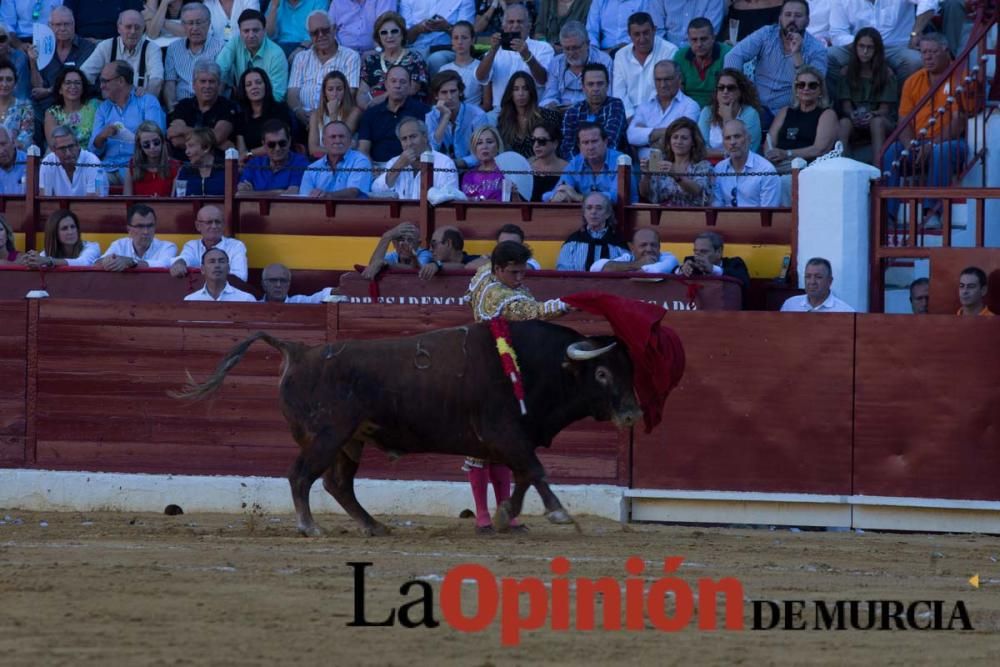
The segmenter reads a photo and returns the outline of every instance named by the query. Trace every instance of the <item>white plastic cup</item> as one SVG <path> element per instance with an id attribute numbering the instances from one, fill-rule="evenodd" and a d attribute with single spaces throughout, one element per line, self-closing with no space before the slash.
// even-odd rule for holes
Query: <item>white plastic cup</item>
<path id="1" fill-rule="evenodd" d="M 186 181 L 178 180 L 175 184 L 175 197 L 186 197 Z"/>
<path id="2" fill-rule="evenodd" d="M 728 24 L 728 29 L 729 39 L 730 43 L 734 46 L 737 44 L 739 35 L 740 23 L 740 19 L 729 19 Z"/>

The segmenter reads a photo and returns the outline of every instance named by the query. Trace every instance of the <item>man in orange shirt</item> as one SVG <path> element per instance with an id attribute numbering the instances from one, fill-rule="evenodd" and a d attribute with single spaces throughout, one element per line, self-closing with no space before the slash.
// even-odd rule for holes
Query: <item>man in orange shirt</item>
<path id="1" fill-rule="evenodd" d="M 943 86 L 938 87 L 952 63 L 952 57 L 945 37 L 939 33 L 927 33 L 920 37 L 920 54 L 924 67 L 909 77 L 903 85 L 899 108 L 900 119 L 906 117 L 930 90 L 937 89 L 931 104 L 919 107 L 913 124 L 904 127 L 897 142 L 885 154 L 883 169 L 889 172 L 888 181 L 889 186 L 899 185 L 901 179 L 917 176 L 920 186 L 947 186 L 964 165 L 968 148 L 964 138 L 967 115 L 964 100 L 969 91 L 957 92 L 964 80 L 964 72 L 956 72 Z M 894 218 L 899 207 L 899 201 L 889 200 L 889 215 Z M 924 209 L 935 207 L 935 200 L 924 200 Z M 917 146 L 911 146 L 911 142 L 922 129 Z M 944 115 L 938 115 L 937 110 L 944 108 Z M 898 167 L 893 167 L 894 161 L 899 161 Z M 930 124 L 932 115 L 936 122 Z M 904 148 L 909 152 L 903 156 Z"/>
<path id="2" fill-rule="evenodd" d="M 972 266 L 963 270 L 959 277 L 959 298 L 961 305 L 956 314 L 960 316 L 993 316 L 993 314 L 984 303 L 988 288 L 986 273 L 980 268 Z"/>

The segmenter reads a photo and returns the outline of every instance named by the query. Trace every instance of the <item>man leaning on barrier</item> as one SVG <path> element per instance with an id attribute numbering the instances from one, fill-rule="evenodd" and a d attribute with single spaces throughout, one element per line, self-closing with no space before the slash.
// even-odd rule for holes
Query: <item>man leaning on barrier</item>
<path id="1" fill-rule="evenodd" d="M 175 277 L 182 277 L 187 275 L 189 269 L 201 267 L 202 256 L 210 249 L 219 248 L 225 251 L 228 258 L 229 272 L 246 282 L 248 275 L 247 249 L 243 241 L 223 236 L 224 216 L 222 209 L 214 205 L 207 205 L 200 208 L 196 216 L 195 226 L 202 238 L 186 242 L 179 255 L 172 260 L 170 267 L 170 274 Z"/>
<path id="2" fill-rule="evenodd" d="M 542 195 L 542 201 L 551 202 L 582 202 L 590 192 L 602 192 L 614 203 L 618 200 L 617 161 L 621 153 L 606 146 L 607 135 L 600 125 L 590 122 L 584 122 L 579 125 L 576 136 L 579 153 L 569 161 L 554 189 Z M 631 174 L 630 203 L 638 202 L 638 174 L 633 170 Z"/>
<path id="3" fill-rule="evenodd" d="M 714 232 L 708 231 L 700 233 L 695 237 L 693 245 L 693 254 L 685 259 L 675 272 L 686 277 L 699 276 L 728 276 L 740 281 L 743 290 L 748 289 L 750 284 L 750 275 L 746 264 L 741 257 L 723 257 L 724 243 L 722 236 Z"/>
<path id="4" fill-rule="evenodd" d="M 422 266 L 434 260 L 431 251 L 419 247 L 419 229 L 412 222 L 404 221 L 383 233 L 371 256 L 368 265 L 361 273 L 364 278 L 371 280 L 385 267 L 395 267 L 418 269 Z M 387 252 L 390 244 L 395 248 L 395 252 Z"/>
<path id="5" fill-rule="evenodd" d="M 114 241 L 102 257 L 96 261 L 96 265 L 108 271 L 122 271 L 132 268 L 168 268 L 177 254 L 177 246 L 173 243 L 155 238 L 156 218 L 155 210 L 144 204 L 138 203 L 129 207 L 127 214 L 127 222 L 128 236 Z"/>
<path id="6" fill-rule="evenodd" d="M 629 244 L 630 252 L 613 259 L 597 259 L 590 268 L 590 272 L 636 272 L 659 273 L 671 273 L 677 268 L 678 264 L 676 257 L 671 253 L 660 249 L 660 239 L 658 230 L 647 227 L 637 229 L 633 234 L 632 240 Z"/>
<path id="7" fill-rule="evenodd" d="M 331 294 L 332 288 L 327 287 L 311 295 L 289 295 L 292 279 L 292 273 L 285 265 L 278 263 L 267 265 L 262 273 L 262 286 L 265 294 L 258 302 L 265 303 L 306 304 L 315 304 L 322 303 Z"/>

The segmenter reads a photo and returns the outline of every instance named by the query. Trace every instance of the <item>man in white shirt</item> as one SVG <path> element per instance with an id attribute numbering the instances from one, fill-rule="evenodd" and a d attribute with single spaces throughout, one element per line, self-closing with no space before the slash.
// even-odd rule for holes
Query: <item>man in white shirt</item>
<path id="1" fill-rule="evenodd" d="M 656 63 L 671 59 L 678 49 L 675 45 L 656 35 L 656 27 L 651 16 L 643 11 L 630 16 L 628 24 L 628 33 L 631 43 L 618 51 L 614 56 L 612 95 L 623 101 L 627 118 L 631 118 L 639 105 L 652 99 L 655 95 L 653 70 Z"/>
<path id="2" fill-rule="evenodd" d="M 122 271 L 132 268 L 168 268 L 177 253 L 176 244 L 155 238 L 156 219 L 155 210 L 144 204 L 138 203 L 130 206 L 127 212 L 127 222 L 128 236 L 114 241 L 102 257 L 94 265 L 109 271 Z"/>
<path id="3" fill-rule="evenodd" d="M 781 182 L 773 165 L 765 158 L 749 150 L 749 139 L 746 125 L 742 120 L 737 119 L 728 121 L 723 125 L 723 135 L 724 147 L 729 157 L 715 165 L 714 207 L 779 207 L 781 199 Z"/>
<path id="4" fill-rule="evenodd" d="M 635 229 L 632 240 L 629 244 L 629 252 L 612 260 L 606 258 L 596 260 L 591 266 L 590 272 L 630 272 L 671 273 L 678 267 L 678 261 L 672 253 L 660 250 L 660 239 L 658 231 L 650 227 Z"/>
<path id="5" fill-rule="evenodd" d="M 102 163 L 98 157 L 89 151 L 82 150 L 73 131 L 65 126 L 58 126 L 52 132 L 51 152 L 43 159 L 39 172 L 39 185 L 42 195 L 75 196 L 98 196 L 96 180 Z"/>
<path id="6" fill-rule="evenodd" d="M 202 237 L 185 243 L 179 256 L 174 258 L 170 267 L 170 274 L 175 277 L 187 276 L 188 269 L 201 267 L 202 256 L 210 249 L 217 247 L 225 251 L 229 259 L 230 273 L 246 282 L 248 274 L 247 248 L 242 241 L 223 236 L 224 215 L 221 209 L 214 205 L 207 205 L 200 208 L 196 216 L 195 227 Z"/>
<path id="7" fill-rule="evenodd" d="M 311 112 L 319 106 L 321 95 L 320 87 L 327 73 L 336 70 L 344 74 L 351 89 L 344 94 L 356 95 L 360 74 L 360 56 L 356 51 L 339 44 L 336 38 L 335 29 L 325 11 L 316 10 L 307 17 L 307 28 L 312 44 L 311 48 L 298 52 L 292 62 L 288 87 L 287 100 L 290 107 L 303 126 L 308 126 Z"/>
<path id="8" fill-rule="evenodd" d="M 839 313 L 852 313 L 856 311 L 849 305 L 832 294 L 830 288 L 833 281 L 832 268 L 830 263 L 827 259 L 817 257 L 809 259 L 806 265 L 804 278 L 805 294 L 791 297 L 785 301 L 781 308 L 781 312 L 816 312 Z"/>
<path id="9" fill-rule="evenodd" d="M 640 159 L 647 159 L 651 146 L 657 144 L 663 140 L 666 129 L 671 123 L 682 117 L 686 117 L 697 123 L 700 113 L 699 105 L 680 90 L 681 76 L 676 63 L 670 60 L 663 60 L 654 66 L 654 79 L 656 90 L 656 98 L 638 105 L 627 130 L 628 143 L 638 148 Z"/>
<path id="10" fill-rule="evenodd" d="M 98 76 L 106 65 L 117 60 L 125 61 L 132 67 L 134 79 L 130 82 L 136 89 L 137 96 L 146 92 L 158 98 L 164 79 L 164 68 L 161 48 L 145 35 L 145 23 L 140 12 L 133 10 L 124 10 L 119 16 L 117 24 L 119 36 L 101 41 L 81 67 L 91 83 L 96 85 Z"/>
<path id="11" fill-rule="evenodd" d="M 405 117 L 397 124 L 396 133 L 403 149 L 401 154 L 391 159 L 386 166 L 386 170 L 373 182 L 371 192 L 373 196 L 381 196 L 392 195 L 400 199 L 419 199 L 421 187 L 421 157 L 423 153 L 430 150 L 427 125 L 424 121 L 411 117 Z M 442 153 L 432 150 L 434 169 L 432 187 L 459 189 L 455 162 Z"/>
<path id="12" fill-rule="evenodd" d="M 581 22 L 570 20 L 565 23 L 560 31 L 559 36 L 562 53 L 554 57 L 547 68 L 547 78 L 544 95 L 540 100 L 539 105 L 551 108 L 565 108 L 583 101 L 586 97 L 583 84 L 583 71 L 585 66 L 591 63 L 598 63 L 604 65 L 610 74 L 613 68 L 612 60 L 602 51 L 591 44 L 585 27 Z"/>
<path id="13" fill-rule="evenodd" d="M 205 280 L 205 284 L 201 289 L 186 296 L 184 300 L 189 301 L 241 302 L 256 303 L 256 298 L 251 294 L 237 289 L 228 284 L 228 279 L 230 272 L 230 265 L 229 258 L 225 251 L 218 247 L 213 247 L 206 251 L 201 259 L 202 271 Z"/>
<path id="14" fill-rule="evenodd" d="M 494 110 L 499 110 L 499 105 L 510 77 L 518 71 L 527 71 L 532 75 L 538 87 L 539 100 L 544 96 L 544 87 L 547 81 L 547 69 L 554 55 L 554 50 L 549 44 L 530 38 L 531 30 L 531 23 L 528 11 L 522 4 L 509 5 L 504 15 L 503 32 L 515 32 L 520 34 L 520 38 L 513 39 L 508 48 L 502 48 L 502 37 L 499 32 L 492 36 L 490 49 L 481 60 L 476 70 L 476 77 L 479 83 L 485 86 L 489 82 L 492 87 Z"/>
<path id="15" fill-rule="evenodd" d="M 274 263 L 266 266 L 262 273 L 262 286 L 265 294 L 258 302 L 265 303 L 310 304 L 322 303 L 332 293 L 332 288 L 327 287 L 311 295 L 289 295 L 292 276 L 291 272 L 284 264 Z"/>
<path id="16" fill-rule="evenodd" d="M 923 66 L 919 50 L 919 36 L 932 18 L 940 0 L 881 0 L 874 4 L 869 0 L 838 0 L 832 4 L 830 15 L 830 34 L 833 47 L 828 50 L 828 78 L 835 82 L 841 77 L 840 71 L 848 62 L 854 35 L 863 27 L 873 27 L 880 33 L 885 47 L 886 62 L 896 74 L 900 85 L 912 74 Z"/>

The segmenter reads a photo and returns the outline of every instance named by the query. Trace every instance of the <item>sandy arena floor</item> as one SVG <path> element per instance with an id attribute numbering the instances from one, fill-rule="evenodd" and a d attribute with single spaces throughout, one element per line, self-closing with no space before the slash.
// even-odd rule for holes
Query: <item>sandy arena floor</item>
<path id="1" fill-rule="evenodd" d="M 515 536 L 475 537 L 468 518 L 382 517 L 395 528 L 391 537 L 364 540 L 345 516 L 319 515 L 328 537 L 309 539 L 295 537 L 293 517 L 260 514 L 175 516 L 109 513 L 32 513 L 0 509 L 0 661 L 3 665 L 96 664 L 330 665 L 721 664 L 1000 664 L 1000 538 L 989 536 L 807 532 L 620 524 L 582 517 L 583 534 L 528 516 L 531 533 Z M 612 577 L 625 582 L 624 561 L 633 554 L 647 560 L 648 583 L 660 575 L 664 556 L 683 556 L 680 576 L 694 586 L 699 578 L 738 577 L 744 585 L 744 618 L 752 622 L 752 600 L 945 600 L 946 619 L 956 600 L 964 601 L 975 631 L 698 631 L 696 619 L 680 633 L 662 633 L 647 622 L 644 631 L 554 631 L 549 627 L 523 632 L 519 647 L 501 646 L 499 621 L 477 634 L 462 633 L 444 624 L 437 628 L 347 627 L 354 614 L 354 574 L 347 561 L 373 561 L 366 578 L 368 620 L 383 620 L 391 609 L 419 597 L 417 590 L 401 597 L 399 586 L 420 577 L 434 590 L 434 615 L 442 622 L 439 600 L 444 573 L 460 563 L 479 563 L 501 576 L 551 579 L 550 559 L 565 555 L 572 565 L 571 577 Z M 463 610 L 473 614 L 475 586 L 463 586 Z M 966 580 L 975 573 L 983 580 L 977 591 Z"/>

